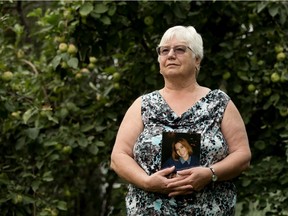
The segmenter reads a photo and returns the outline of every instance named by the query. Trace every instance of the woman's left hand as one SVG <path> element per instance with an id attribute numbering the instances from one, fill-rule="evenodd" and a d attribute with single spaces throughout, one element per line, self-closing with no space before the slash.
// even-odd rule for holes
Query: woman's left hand
<path id="1" fill-rule="evenodd" d="M 174 188 L 173 192 L 169 193 L 169 196 L 185 195 L 190 194 L 196 191 L 201 191 L 207 184 L 211 182 L 211 177 L 212 175 L 210 169 L 206 167 L 196 167 L 192 168 L 183 170 L 177 172 L 176 178 L 180 180 L 167 185 L 168 188 Z"/>

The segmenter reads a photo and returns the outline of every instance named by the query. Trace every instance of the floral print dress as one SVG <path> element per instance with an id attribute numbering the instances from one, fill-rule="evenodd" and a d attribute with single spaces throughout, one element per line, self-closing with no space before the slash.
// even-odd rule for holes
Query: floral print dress
<path id="1" fill-rule="evenodd" d="M 161 144 L 163 131 L 185 133 L 189 132 L 201 134 L 201 143 L 200 166 L 208 167 L 224 158 L 228 155 L 228 147 L 220 128 L 225 109 L 230 99 L 223 91 L 217 89 L 210 92 L 198 101 L 193 106 L 180 116 L 179 116 L 172 110 L 158 91 L 154 91 L 148 94 L 142 96 L 141 114 L 144 125 L 144 130 L 139 136 L 134 146 L 134 158 L 146 173 L 150 175 L 161 169 Z M 225 216 L 234 215 L 234 210 L 236 202 L 236 189 L 233 183 L 229 181 L 212 182 L 199 192 L 194 192 L 193 194 L 171 197 L 163 194 L 147 192 L 138 188 L 131 184 L 128 187 L 128 192 L 126 196 L 126 203 L 127 215 L 132 216 L 194 216 Z"/>

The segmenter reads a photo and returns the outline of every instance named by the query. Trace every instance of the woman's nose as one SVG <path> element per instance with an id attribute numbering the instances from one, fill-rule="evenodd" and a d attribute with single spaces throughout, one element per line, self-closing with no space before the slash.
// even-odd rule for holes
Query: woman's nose
<path id="1" fill-rule="evenodd" d="M 171 56 L 175 56 L 175 53 L 173 48 L 171 48 L 168 53 L 168 57 Z"/>

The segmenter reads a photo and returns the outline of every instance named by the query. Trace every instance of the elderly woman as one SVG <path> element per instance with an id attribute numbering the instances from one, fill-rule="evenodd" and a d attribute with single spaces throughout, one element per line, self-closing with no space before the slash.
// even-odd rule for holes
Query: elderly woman
<path id="1" fill-rule="evenodd" d="M 115 145 L 111 155 L 111 168 L 121 177 L 129 183 L 129 190 L 126 196 L 127 215 L 180 215 L 233 215 L 235 211 L 236 197 L 236 189 L 232 181 L 236 177 L 249 166 L 251 155 L 245 126 L 238 110 L 227 94 L 218 89 L 212 90 L 197 83 L 197 76 L 203 56 L 203 45 L 202 38 L 193 27 L 176 26 L 167 30 L 164 34 L 157 49 L 160 72 L 163 76 L 165 83 L 163 88 L 141 96 L 131 106 L 127 111 L 121 124 L 117 135 Z M 197 133 L 201 135 L 201 153 L 199 166 L 179 171 L 174 179 L 165 177 L 174 172 L 175 167 L 161 169 L 161 155 L 162 133 L 166 132 Z"/>

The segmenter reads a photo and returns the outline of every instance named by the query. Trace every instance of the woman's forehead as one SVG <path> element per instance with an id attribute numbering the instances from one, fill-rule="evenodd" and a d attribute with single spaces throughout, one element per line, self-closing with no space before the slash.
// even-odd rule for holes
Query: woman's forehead
<path id="1" fill-rule="evenodd" d="M 174 35 L 173 37 L 165 38 L 162 40 L 161 46 L 164 46 L 172 44 L 177 44 L 175 43 L 186 45 L 187 43 L 187 41 L 180 36 Z"/>

